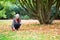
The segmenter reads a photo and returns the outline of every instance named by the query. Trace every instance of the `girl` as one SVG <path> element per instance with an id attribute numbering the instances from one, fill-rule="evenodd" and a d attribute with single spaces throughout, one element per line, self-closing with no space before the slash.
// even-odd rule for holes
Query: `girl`
<path id="1" fill-rule="evenodd" d="M 19 14 L 16 14 L 14 19 L 13 20 L 12 25 L 12 29 L 13 31 L 18 30 L 21 25 L 20 23 L 21 21 L 19 17 Z"/>

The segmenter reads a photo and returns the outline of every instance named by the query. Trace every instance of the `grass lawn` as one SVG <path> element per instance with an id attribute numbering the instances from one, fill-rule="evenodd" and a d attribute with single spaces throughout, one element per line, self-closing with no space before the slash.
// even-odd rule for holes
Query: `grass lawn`
<path id="1" fill-rule="evenodd" d="M 25 24 L 27 25 L 24 24 L 23 23 L 18 31 L 12 31 L 10 25 L 11 27 L 11 21 L 0 21 L 0 40 L 60 40 L 60 24 L 55 24 L 49 25 L 45 25 L 33 24 L 34 23 L 30 24 Z"/>

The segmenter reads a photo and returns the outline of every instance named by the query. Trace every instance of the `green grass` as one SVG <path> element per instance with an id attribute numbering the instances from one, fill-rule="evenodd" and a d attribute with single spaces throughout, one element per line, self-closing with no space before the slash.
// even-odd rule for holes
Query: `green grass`
<path id="1" fill-rule="evenodd" d="M 8 34 L 0 33 L 0 40 L 60 40 L 60 36 L 59 35 L 55 36 L 51 36 L 51 34 L 48 35 L 46 34 L 37 33 L 29 31 L 20 31 L 16 32 L 15 30 L 15 32 L 9 31 Z"/>
<path id="2" fill-rule="evenodd" d="M 4 34 L 0 34 L 0 40 L 60 40 L 60 36 L 56 36 L 55 35 L 56 39 L 52 36 L 45 34 L 36 33 L 32 32 L 28 31 L 30 32 L 26 31 L 25 33 L 24 31 L 22 32 L 17 33 L 19 32 L 9 32 L 8 35 Z"/>

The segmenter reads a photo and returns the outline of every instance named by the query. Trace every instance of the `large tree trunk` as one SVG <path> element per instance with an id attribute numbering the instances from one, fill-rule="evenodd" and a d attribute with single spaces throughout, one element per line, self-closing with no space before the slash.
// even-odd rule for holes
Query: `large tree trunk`
<path id="1" fill-rule="evenodd" d="M 55 16 L 52 16 L 54 17 L 50 18 L 51 13 L 51 9 L 52 5 L 56 2 L 54 2 L 55 0 L 32 0 L 34 1 L 28 0 L 18 0 L 22 3 L 20 3 L 23 8 L 28 12 L 29 12 L 30 17 L 33 18 L 33 17 L 39 20 L 40 24 L 51 24 Z M 59 8 L 60 0 L 56 0 L 57 1 L 56 10 L 56 14 L 55 15 L 58 13 Z M 35 6 L 32 5 L 33 3 L 34 5 Z M 33 2 L 32 4 L 30 3 Z M 35 4 L 36 2 L 36 6 Z M 36 9 L 35 10 L 35 8 L 36 8 Z"/>
<path id="2" fill-rule="evenodd" d="M 52 4 L 49 3 L 53 1 L 49 0 L 44 4 L 42 0 L 38 0 L 36 1 L 37 3 L 36 7 L 37 6 L 36 12 L 37 11 L 38 16 L 39 15 L 38 21 L 39 19 L 40 24 L 50 24 L 51 23 L 50 18 L 50 13 L 51 15 L 50 11 L 51 13 L 51 8 Z"/>

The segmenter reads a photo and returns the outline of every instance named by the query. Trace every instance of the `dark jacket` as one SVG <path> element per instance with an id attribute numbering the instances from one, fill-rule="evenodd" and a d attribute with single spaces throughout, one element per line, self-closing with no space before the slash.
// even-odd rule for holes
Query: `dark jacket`
<path id="1" fill-rule="evenodd" d="M 16 23 L 15 19 L 13 19 L 12 24 L 11 28 L 12 27 L 15 27 L 15 25 L 19 25 L 20 24 L 21 25 L 21 20 L 19 18 L 20 22 L 18 22 Z"/>

